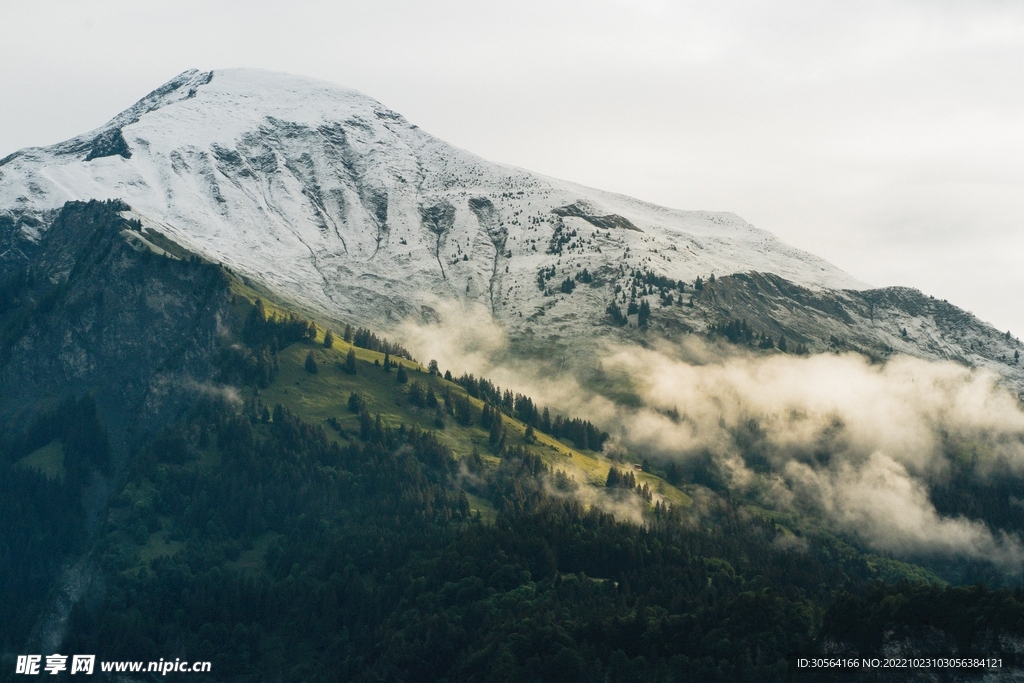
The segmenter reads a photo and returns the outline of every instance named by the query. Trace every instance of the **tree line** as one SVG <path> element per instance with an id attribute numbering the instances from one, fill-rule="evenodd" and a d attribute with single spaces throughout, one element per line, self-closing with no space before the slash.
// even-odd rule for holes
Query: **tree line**
<path id="1" fill-rule="evenodd" d="M 608 433 L 599 429 L 588 421 L 577 417 L 569 418 L 556 414 L 553 418 L 548 407 L 541 409 L 529 396 L 502 389 L 486 378 L 478 378 L 470 373 L 464 373 L 453 381 L 464 388 L 469 396 L 482 400 L 490 408 L 516 419 L 526 425 L 557 438 L 567 438 L 580 448 L 600 451 L 609 437 Z"/>

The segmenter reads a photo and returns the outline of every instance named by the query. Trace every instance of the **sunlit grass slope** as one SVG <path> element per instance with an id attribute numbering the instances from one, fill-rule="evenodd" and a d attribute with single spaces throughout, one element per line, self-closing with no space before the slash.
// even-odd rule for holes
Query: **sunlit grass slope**
<path id="1" fill-rule="evenodd" d="M 446 393 L 468 399 L 477 417 L 472 425 L 462 425 L 446 414 L 444 429 L 436 429 L 439 438 L 460 458 L 477 451 L 485 461 L 495 465 L 498 455 L 489 442 L 489 432 L 480 425 L 479 415 L 484 403 L 468 395 L 462 387 L 438 374 L 431 374 L 423 364 L 391 356 L 390 363 L 404 365 L 408 378 L 404 384 L 397 381 L 397 365 L 384 371 L 385 354 L 354 346 L 344 341 L 340 330 L 333 330 L 334 343 L 329 349 L 322 344 L 327 330 L 318 325 L 316 340 L 293 343 L 278 353 L 278 371 L 270 386 L 259 391 L 258 400 L 271 408 L 279 403 L 313 424 L 323 424 L 330 437 L 344 443 L 359 436 L 359 416 L 347 407 L 352 393 L 359 394 L 370 415 L 380 414 L 383 424 L 392 428 L 415 425 L 422 429 L 434 429 L 435 409 L 410 405 L 408 388 L 417 381 L 425 391 L 431 388 L 439 399 Z M 610 467 L 632 467 L 632 462 L 616 463 L 599 454 L 535 430 L 532 441 L 526 440 L 526 424 L 505 415 L 506 445 L 520 446 L 537 455 L 554 470 L 562 470 L 581 484 L 604 486 Z M 687 493 L 648 472 L 635 472 L 637 483 L 646 485 L 671 505 L 689 506 L 692 502 Z M 236 288 L 236 313 L 241 317 L 248 314 L 255 293 L 243 286 Z M 267 314 L 285 318 L 289 313 L 286 307 L 262 300 Z M 350 348 L 355 351 L 356 374 L 348 374 L 343 367 Z M 313 374 L 306 369 L 306 358 L 312 352 L 318 370 Z M 463 373 L 461 368 L 448 368 L 454 377 Z M 255 390 L 247 388 L 245 398 L 253 397 Z M 559 412 L 556 406 L 551 406 L 553 413 Z M 329 426 L 329 420 L 341 430 Z"/>

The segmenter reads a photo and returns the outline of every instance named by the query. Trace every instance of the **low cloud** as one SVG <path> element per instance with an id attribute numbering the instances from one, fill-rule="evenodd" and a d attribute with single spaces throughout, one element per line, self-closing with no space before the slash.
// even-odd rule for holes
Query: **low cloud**
<path id="1" fill-rule="evenodd" d="M 626 488 L 603 488 L 578 484 L 587 481 L 587 475 L 581 470 L 569 464 L 561 463 L 554 468 L 553 477 L 545 478 L 544 483 L 547 494 L 557 498 L 572 498 L 588 508 L 592 507 L 613 515 L 619 520 L 629 521 L 638 525 L 644 525 L 644 510 L 647 502 L 642 500 L 636 491 Z M 572 482 L 568 488 L 561 488 L 555 485 L 554 479 L 563 474 Z M 662 500 L 658 494 L 653 494 L 656 500 Z"/>
<path id="2" fill-rule="evenodd" d="M 199 382 L 192 379 L 188 379 L 182 383 L 185 389 L 197 393 L 207 396 L 221 399 L 229 404 L 237 407 L 242 405 L 243 401 L 237 389 L 229 385 L 219 384 L 208 382 Z"/>
<path id="3" fill-rule="evenodd" d="M 457 375 L 467 371 L 528 395 L 554 411 L 582 416 L 612 433 L 613 443 L 681 464 L 709 457 L 726 484 L 782 509 L 793 508 L 814 512 L 839 531 L 855 535 L 873 549 L 907 557 L 943 555 L 986 560 L 1006 571 L 1019 571 L 1024 561 L 1024 547 L 1017 537 L 993 531 L 979 520 L 941 515 L 928 496 L 929 485 L 944 482 L 954 472 L 954 457 L 973 459 L 975 476 L 1024 476 L 1024 413 L 1017 399 L 999 385 L 998 375 L 948 362 L 931 362 L 904 356 L 876 365 L 858 354 L 800 356 L 756 353 L 715 344 L 695 336 L 649 348 L 609 344 L 595 359 L 602 384 L 638 396 L 640 407 L 623 405 L 586 388 L 591 384 L 573 373 L 556 374 L 541 361 L 526 361 L 513 355 L 501 329 L 486 311 L 442 306 L 439 325 L 402 327 L 401 339 L 418 358 L 434 358 Z"/>
<path id="4" fill-rule="evenodd" d="M 873 548 L 905 556 L 959 555 L 976 560 L 987 560 L 1004 571 L 1018 572 L 1024 557 L 1024 549 L 1019 539 L 1003 533 L 995 534 L 983 523 L 962 517 L 941 517 L 933 506 L 922 481 L 911 476 L 902 464 L 877 451 L 862 463 L 841 460 L 835 467 L 816 470 L 805 464 L 791 461 L 785 465 L 785 479 L 801 500 L 809 503 L 844 530 L 855 532 Z"/>

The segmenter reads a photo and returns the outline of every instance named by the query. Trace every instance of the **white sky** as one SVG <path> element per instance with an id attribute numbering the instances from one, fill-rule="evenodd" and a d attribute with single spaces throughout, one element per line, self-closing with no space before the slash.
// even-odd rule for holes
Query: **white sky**
<path id="1" fill-rule="evenodd" d="M 686 2 L 619 0 L 486 2 L 413 0 L 248 2 L 130 0 L 0 0 L 0 157 L 27 145 L 48 145 L 94 128 L 186 68 L 260 67 L 318 77 L 361 90 L 441 138 L 489 159 L 678 208 L 730 211 L 874 285 L 911 285 L 968 309 L 1002 329 L 1024 337 L 1024 56 L 1024 2 L 798 2 Z"/>

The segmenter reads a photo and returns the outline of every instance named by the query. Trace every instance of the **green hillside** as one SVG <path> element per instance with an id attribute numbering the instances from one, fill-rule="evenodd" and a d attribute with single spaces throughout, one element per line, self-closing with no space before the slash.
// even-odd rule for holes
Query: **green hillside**
<path id="1" fill-rule="evenodd" d="M 270 385 L 256 393 L 246 392 L 245 399 L 253 399 L 270 409 L 279 403 L 313 424 L 335 424 L 327 433 L 341 443 L 348 443 L 359 434 L 359 413 L 348 408 L 352 393 L 359 395 L 367 411 L 373 415 L 379 414 L 385 426 L 395 428 L 404 425 L 435 430 L 436 408 L 412 405 L 409 396 L 412 384 L 418 384 L 424 393 L 431 389 L 438 398 L 448 394 L 468 400 L 473 410 L 473 424 L 465 425 L 448 414 L 443 429 L 436 429 L 439 440 L 451 449 L 456 458 L 468 456 L 475 450 L 493 467 L 500 451 L 490 444 L 488 430 L 478 421 L 485 402 L 471 396 L 457 383 L 442 376 L 446 371 L 455 377 L 464 373 L 459 368 L 441 369 L 434 375 L 423 364 L 400 357 L 388 358 L 394 367 L 384 371 L 385 354 L 357 346 L 344 340 L 341 330 L 332 330 L 333 343 L 328 349 L 323 343 L 327 330 L 314 322 L 316 337 L 302 339 L 279 352 L 277 375 Z M 506 431 L 506 444 L 519 446 L 538 457 L 550 468 L 564 470 L 572 476 L 583 475 L 585 483 L 604 487 L 611 466 L 633 469 L 639 464 L 639 460 L 612 461 L 591 450 L 579 448 L 570 441 L 557 439 L 535 428 L 531 439 L 526 440 L 527 425 L 507 414 L 503 418 Z M 236 326 L 241 326 L 252 313 L 255 302 L 259 300 L 266 317 L 283 319 L 296 314 L 280 304 L 275 304 L 234 280 Z M 686 507 L 693 502 L 685 492 L 654 475 L 634 470 L 637 485 L 646 485 L 668 504 Z M 356 356 L 356 373 L 350 374 L 343 369 L 350 349 Z M 306 358 L 311 352 L 318 371 L 312 374 L 305 369 Z M 399 364 L 405 368 L 408 376 L 404 384 L 397 381 Z"/>
<path id="2" fill-rule="evenodd" d="M 136 445 L 120 470 L 111 462 L 100 411 L 88 397 L 63 402 L 7 447 L 16 457 L 0 461 L 0 542 L 0 599 L 21 617 L 0 622 L 0 679 L 7 677 L 58 590 L 39 576 L 72 576 L 83 591 L 63 621 L 49 622 L 62 635 L 60 652 L 95 653 L 102 661 L 177 659 L 212 662 L 206 681 L 835 681 L 834 673 L 798 669 L 797 656 L 880 655 L 894 642 L 963 654 L 999 656 L 1001 644 L 1024 634 L 1024 593 L 1019 589 L 953 588 L 922 567 L 873 555 L 800 514 L 762 508 L 736 495 L 684 480 L 677 486 L 635 467 L 640 458 L 609 459 L 566 436 L 557 439 L 535 425 L 550 423 L 590 445 L 603 437 L 583 416 L 562 415 L 453 368 L 431 368 L 409 360 L 403 349 L 366 331 L 327 330 L 234 282 L 214 364 L 218 374 L 176 421 Z"/>

